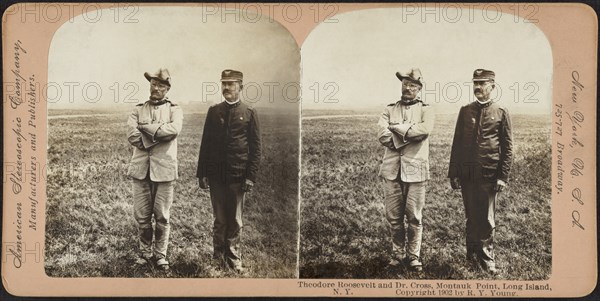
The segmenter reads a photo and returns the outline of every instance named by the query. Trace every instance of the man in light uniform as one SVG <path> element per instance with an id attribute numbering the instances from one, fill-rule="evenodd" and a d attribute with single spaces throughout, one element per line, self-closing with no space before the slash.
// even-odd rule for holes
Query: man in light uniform
<path id="1" fill-rule="evenodd" d="M 245 193 L 251 191 L 256 181 L 261 155 L 261 141 L 257 111 L 240 100 L 240 94 L 243 88 L 243 72 L 228 69 L 223 71 L 221 76 L 222 92 L 225 101 L 210 107 L 206 117 L 199 156 L 197 174 L 199 185 L 202 189 L 210 189 L 210 193 L 214 216 L 213 237 L 214 258 L 221 264 L 225 264 L 238 273 L 244 273 L 240 249 L 240 238 L 242 226 L 242 213 Z"/>
<path id="2" fill-rule="evenodd" d="M 177 147 L 177 137 L 182 128 L 183 116 L 181 108 L 168 100 L 166 96 L 171 86 L 171 78 L 167 69 L 161 69 L 153 75 L 147 72 L 143 74 L 150 83 L 150 99 L 144 103 L 136 106 L 129 117 L 128 122 L 128 142 L 134 146 L 131 160 L 127 173 L 133 180 L 133 201 L 134 217 L 138 224 L 139 246 L 140 255 L 136 263 L 143 264 L 148 261 L 152 261 L 160 268 L 166 270 L 170 267 L 166 258 L 170 231 L 170 210 L 173 200 L 174 184 L 178 176 Z M 154 217 L 155 224 L 153 229 L 152 217 Z"/>
<path id="3" fill-rule="evenodd" d="M 433 129 L 435 114 L 430 106 L 422 102 L 418 96 L 423 84 L 420 69 L 412 69 L 406 73 L 397 72 L 396 75 L 402 83 L 401 87 L 402 95 L 400 100 L 387 106 L 378 121 L 379 133 L 378 137 L 381 144 L 385 146 L 385 151 L 379 174 L 383 179 L 386 218 L 391 227 L 392 247 L 392 256 L 391 265 L 396 265 L 403 261 L 408 264 L 409 268 L 416 271 L 422 271 L 421 253 L 422 227 L 422 211 L 424 206 L 426 184 L 429 178 L 429 136 Z M 404 219 L 405 215 L 409 231 L 405 230 Z"/>
<path id="4" fill-rule="evenodd" d="M 473 74 L 474 92 L 477 100 L 461 108 L 457 120 L 453 142 L 448 175 L 453 189 L 461 189 L 466 213 L 466 238 L 467 260 L 472 261 L 477 261 L 484 269 L 493 274 L 498 273 L 495 263 L 493 246 L 495 227 L 495 204 L 498 193 L 503 190 L 507 182 L 512 163 L 512 134 L 510 117 L 507 110 L 499 106 L 490 99 L 491 93 L 495 87 L 495 72 L 478 68 Z"/>

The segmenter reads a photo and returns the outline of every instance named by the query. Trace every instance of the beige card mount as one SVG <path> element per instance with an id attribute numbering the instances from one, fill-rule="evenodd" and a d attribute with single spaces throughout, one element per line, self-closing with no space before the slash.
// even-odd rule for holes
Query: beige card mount
<path id="1" fill-rule="evenodd" d="M 2 284 L 9 293 L 18 296 L 310 296 L 341 297 L 576 297 L 588 295 L 597 285 L 596 194 L 597 14 L 585 4 L 484 3 L 480 4 L 337 4 L 254 3 L 194 4 L 24 3 L 11 6 L 3 14 L 4 173 L 2 243 Z M 460 128 L 459 110 L 477 102 L 474 69 L 494 70 L 491 107 L 509 111 L 512 135 L 512 167 L 503 192 L 494 195 L 492 212 L 485 220 L 495 225 L 493 239 L 484 246 L 495 253 L 496 273 L 468 262 L 464 191 L 453 190 L 448 176 L 453 138 Z M 415 219 L 407 216 L 408 246 L 416 239 L 411 233 L 420 233 L 420 272 L 409 261 L 390 266 L 393 251 L 386 183 L 379 172 L 386 155 L 378 121 L 400 124 L 426 116 L 401 102 L 406 89 L 414 91 L 432 119 L 423 148 L 396 161 L 404 173 L 423 171 L 427 177 L 406 181 L 404 196 L 423 183 L 422 233 L 411 230 Z M 227 186 L 240 195 L 221 197 L 213 180 L 210 189 L 201 189 L 203 172 L 197 163 L 204 143 L 225 159 L 210 167 L 228 178 Z M 145 137 L 157 145 L 139 149 L 150 161 L 150 178 L 132 179 L 133 133 L 144 124 L 160 123 Z M 417 67 L 423 77 L 404 84 L 394 74 Z M 403 128 L 401 153 L 414 149 L 410 129 Z M 139 244 L 146 226 L 154 227 L 153 244 Z M 176 143 L 161 132 L 177 120 Z M 167 67 L 170 76 L 146 79 L 143 75 Z M 247 164 L 255 155 L 260 140 L 260 161 L 253 167 Z M 224 199 L 236 199 L 240 208 L 219 205 Z M 480 124 L 494 129 L 495 119 L 483 117 Z M 169 97 L 151 102 L 159 88 Z M 142 247 L 149 246 L 150 256 L 140 261 Z M 223 76 L 228 69 L 240 71 L 244 75 Z M 230 106 L 224 100 L 236 99 L 238 90 L 241 102 Z M 166 254 L 169 269 L 158 259 Z M 149 185 L 148 194 L 140 193 L 142 185 Z M 165 174 L 177 175 L 176 179 L 159 178 Z M 146 207 L 150 219 L 141 218 Z M 222 215 L 225 225 L 214 221 Z"/>

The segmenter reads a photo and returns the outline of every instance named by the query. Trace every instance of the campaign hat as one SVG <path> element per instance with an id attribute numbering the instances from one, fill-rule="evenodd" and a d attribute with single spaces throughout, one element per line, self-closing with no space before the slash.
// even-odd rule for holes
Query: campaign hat
<path id="1" fill-rule="evenodd" d="M 170 88 L 171 84 L 171 77 L 169 71 L 165 68 L 160 68 L 157 72 L 153 73 L 146 72 L 144 73 L 144 77 L 149 81 L 151 81 L 151 79 L 154 79 L 160 82 L 169 86 Z"/>
<path id="2" fill-rule="evenodd" d="M 401 80 L 407 79 L 420 85 L 421 86 L 423 86 L 423 78 L 421 72 L 418 68 L 413 68 L 405 72 L 396 72 L 396 76 L 399 80 L 403 81 Z"/>

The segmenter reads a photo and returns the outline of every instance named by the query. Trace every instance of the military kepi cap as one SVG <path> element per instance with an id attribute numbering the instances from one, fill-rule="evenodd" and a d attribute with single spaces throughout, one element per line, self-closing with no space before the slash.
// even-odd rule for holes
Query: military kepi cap
<path id="1" fill-rule="evenodd" d="M 221 80 L 222 82 L 226 82 L 243 81 L 243 73 L 239 71 L 228 69 L 222 71 Z"/>
<path id="2" fill-rule="evenodd" d="M 149 81 L 152 79 L 154 79 L 160 82 L 169 86 L 170 88 L 171 84 L 171 77 L 169 71 L 165 68 L 160 68 L 157 72 L 153 73 L 145 72 L 144 74 L 145 78 Z"/>
<path id="3" fill-rule="evenodd" d="M 495 74 L 493 71 L 482 69 L 476 69 L 473 74 L 473 81 L 495 81 Z"/>
<path id="4" fill-rule="evenodd" d="M 416 83 L 422 86 L 423 86 L 423 80 L 421 72 L 418 68 L 413 68 L 406 72 L 396 72 L 396 76 L 399 80 L 403 81 L 401 80 L 407 79 Z"/>

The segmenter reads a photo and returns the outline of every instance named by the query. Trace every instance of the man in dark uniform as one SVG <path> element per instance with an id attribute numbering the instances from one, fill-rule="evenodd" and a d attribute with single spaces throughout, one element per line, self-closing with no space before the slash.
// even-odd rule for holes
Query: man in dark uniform
<path id="1" fill-rule="evenodd" d="M 466 227 L 467 260 L 478 262 L 484 269 L 493 274 L 497 273 L 493 249 L 495 226 L 495 204 L 498 193 L 502 191 L 507 184 L 512 162 L 512 142 L 511 121 L 507 110 L 499 106 L 490 99 L 490 95 L 495 87 L 495 72 L 478 68 L 473 74 L 474 92 L 477 100 L 461 108 L 458 117 L 452 147 L 449 170 L 449 177 L 453 189 L 461 189 L 467 218 Z"/>
<path id="2" fill-rule="evenodd" d="M 171 87 L 171 77 L 167 69 L 160 69 L 157 73 L 147 73 L 143 74 L 150 83 L 150 99 L 144 103 L 136 106 L 130 115 L 127 123 L 128 127 L 128 141 L 133 146 L 133 152 L 127 173 L 133 180 L 133 201 L 134 217 L 138 224 L 140 254 L 136 264 L 143 264 L 152 259 L 158 267 L 165 270 L 169 269 L 169 264 L 166 260 L 170 229 L 170 209 L 173 202 L 174 188 L 175 181 L 178 177 L 177 144 L 177 137 L 182 128 L 183 116 L 181 107 L 169 101 L 166 96 Z M 153 216 L 155 223 L 154 230 L 152 220 Z"/>
<path id="3" fill-rule="evenodd" d="M 214 216 L 213 237 L 214 258 L 220 262 L 226 264 L 238 273 L 244 273 L 240 251 L 240 234 L 242 226 L 242 212 L 245 193 L 251 191 L 255 183 L 261 156 L 261 140 L 257 113 L 255 109 L 240 101 L 240 93 L 243 88 L 243 72 L 232 70 L 224 70 L 221 77 L 222 91 L 225 101 L 210 107 L 208 111 L 204 127 L 198 163 L 197 175 L 201 189 L 210 189 L 210 193 Z"/>

